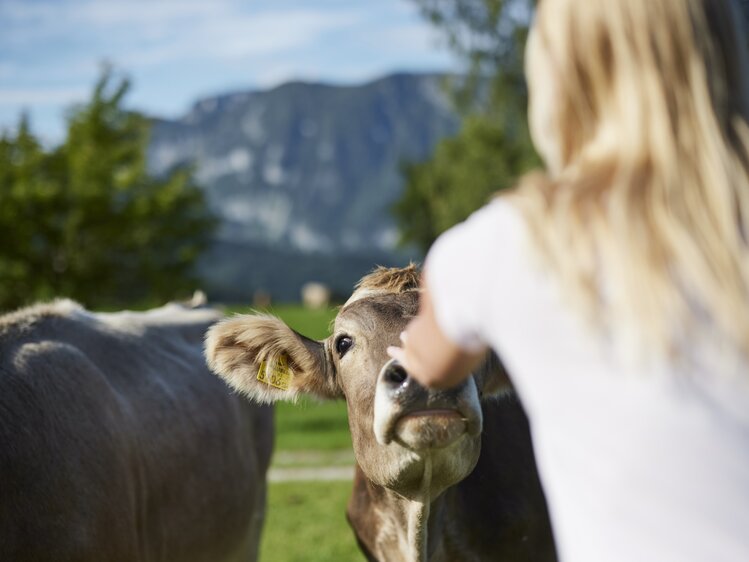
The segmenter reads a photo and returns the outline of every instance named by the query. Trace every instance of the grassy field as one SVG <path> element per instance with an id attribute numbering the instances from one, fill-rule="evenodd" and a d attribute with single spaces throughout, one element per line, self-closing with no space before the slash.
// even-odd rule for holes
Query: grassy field
<path id="1" fill-rule="evenodd" d="M 351 489 L 351 481 L 304 481 L 273 483 L 269 485 L 268 511 L 261 545 L 260 562 L 302 562 L 331 561 L 342 562 L 363 560 L 345 517 L 345 508 Z M 351 465 L 353 461 L 345 401 L 322 402 L 305 398 L 295 404 L 277 403 L 275 412 L 276 430 L 275 452 L 272 467 L 285 469 L 315 466 Z M 279 305 L 263 311 L 278 316 L 294 329 L 310 338 L 322 339 L 328 336 L 330 324 L 336 313 L 336 309 L 307 310 L 297 305 Z M 228 307 L 228 313 L 251 313 L 250 307 Z"/>
<path id="2" fill-rule="evenodd" d="M 315 310 L 307 309 L 297 304 L 279 304 L 258 311 L 277 316 L 284 320 L 290 327 L 309 338 L 318 339 L 323 339 L 329 335 L 330 324 L 337 314 L 337 307 L 329 307 Z M 241 313 L 245 314 L 255 312 L 251 307 L 242 305 L 227 305 L 226 310 L 227 314 Z"/>
<path id="3" fill-rule="evenodd" d="M 351 448 L 351 441 L 347 418 L 346 405 L 343 400 L 336 401 L 320 402 L 308 399 L 302 399 L 297 404 L 281 403 L 276 404 L 276 450 L 335 450 Z"/>
<path id="4" fill-rule="evenodd" d="M 272 484 L 269 489 L 268 511 L 261 545 L 260 562 L 344 562 L 365 560 L 359 551 L 354 536 L 345 519 L 345 508 L 351 489 L 351 482 L 293 482 Z"/>

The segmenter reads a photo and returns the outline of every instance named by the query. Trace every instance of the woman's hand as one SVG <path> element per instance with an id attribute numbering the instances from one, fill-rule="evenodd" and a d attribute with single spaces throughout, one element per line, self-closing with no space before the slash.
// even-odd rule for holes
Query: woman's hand
<path id="1" fill-rule="evenodd" d="M 388 347 L 387 352 L 392 358 L 397 360 L 416 381 L 425 387 L 440 389 L 449 388 L 460 384 L 485 357 L 487 351 L 467 352 L 460 348 L 445 335 L 438 325 L 426 280 L 422 278 L 422 288 L 419 313 L 408 325 L 405 331 L 401 333 L 401 347 L 394 346 Z"/>

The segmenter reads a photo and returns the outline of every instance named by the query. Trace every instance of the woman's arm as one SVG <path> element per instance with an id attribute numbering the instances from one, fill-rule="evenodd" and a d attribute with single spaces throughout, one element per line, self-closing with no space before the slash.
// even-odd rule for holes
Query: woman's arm
<path id="1" fill-rule="evenodd" d="M 427 279 L 422 276 L 422 287 L 419 312 L 401 335 L 402 347 L 389 347 L 387 351 L 389 355 L 400 362 L 414 379 L 424 386 L 432 388 L 448 388 L 460 383 L 485 359 L 486 349 L 475 351 L 465 351 L 450 340 L 440 328 L 437 322 Z"/>

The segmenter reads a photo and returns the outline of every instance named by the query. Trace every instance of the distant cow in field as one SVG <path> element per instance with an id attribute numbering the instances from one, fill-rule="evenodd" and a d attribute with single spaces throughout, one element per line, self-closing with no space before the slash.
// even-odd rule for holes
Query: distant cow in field
<path id="1" fill-rule="evenodd" d="M 302 286 L 301 292 L 302 302 L 305 308 L 316 310 L 329 306 L 331 295 L 330 289 L 324 284 L 317 282 L 309 282 Z"/>
<path id="2" fill-rule="evenodd" d="M 387 357 L 386 346 L 398 343 L 398 336 L 418 308 L 418 271 L 411 267 L 403 269 L 380 269 L 364 278 L 337 316 L 332 335 L 324 341 L 313 341 L 295 332 L 276 318 L 261 315 L 236 317 L 219 323 L 208 332 L 206 347 L 210 366 L 233 386 L 260 403 L 293 398 L 301 394 L 346 399 L 357 467 L 347 515 L 362 550 L 370 561 L 471 561 L 475 560 L 548 562 L 556 559 L 546 504 L 536 471 L 527 420 L 497 359 L 490 355 L 485 365 L 461 386 L 449 391 L 431 391 L 419 386 L 399 364 Z"/>
<path id="3" fill-rule="evenodd" d="M 69 300 L 39 305 L 0 317 L 0 560 L 11 562 L 117 562 L 152 561 L 175 562 L 244 562 L 256 559 L 266 497 L 265 477 L 272 449 L 273 420 L 271 407 L 250 404 L 231 393 L 206 367 L 202 354 L 203 334 L 219 315 L 213 310 L 189 310 L 177 304 L 142 313 L 92 314 Z"/>

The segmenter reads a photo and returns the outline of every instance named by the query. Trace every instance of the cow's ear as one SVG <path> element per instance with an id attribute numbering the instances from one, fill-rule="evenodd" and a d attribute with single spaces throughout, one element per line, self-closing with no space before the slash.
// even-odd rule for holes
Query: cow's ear
<path id="1" fill-rule="evenodd" d="M 257 401 L 269 403 L 278 400 L 293 400 L 301 394 L 311 394 L 320 398 L 337 398 L 343 395 L 335 380 L 332 365 L 328 360 L 323 343 L 306 338 L 293 330 L 275 316 L 259 315 L 240 315 L 217 323 L 206 334 L 206 356 L 210 368 L 237 390 Z"/>
<path id="2" fill-rule="evenodd" d="M 474 377 L 480 394 L 482 398 L 495 397 L 512 390 L 511 382 L 502 363 L 498 357 L 494 352 L 489 352 L 485 361 L 474 373 Z"/>

